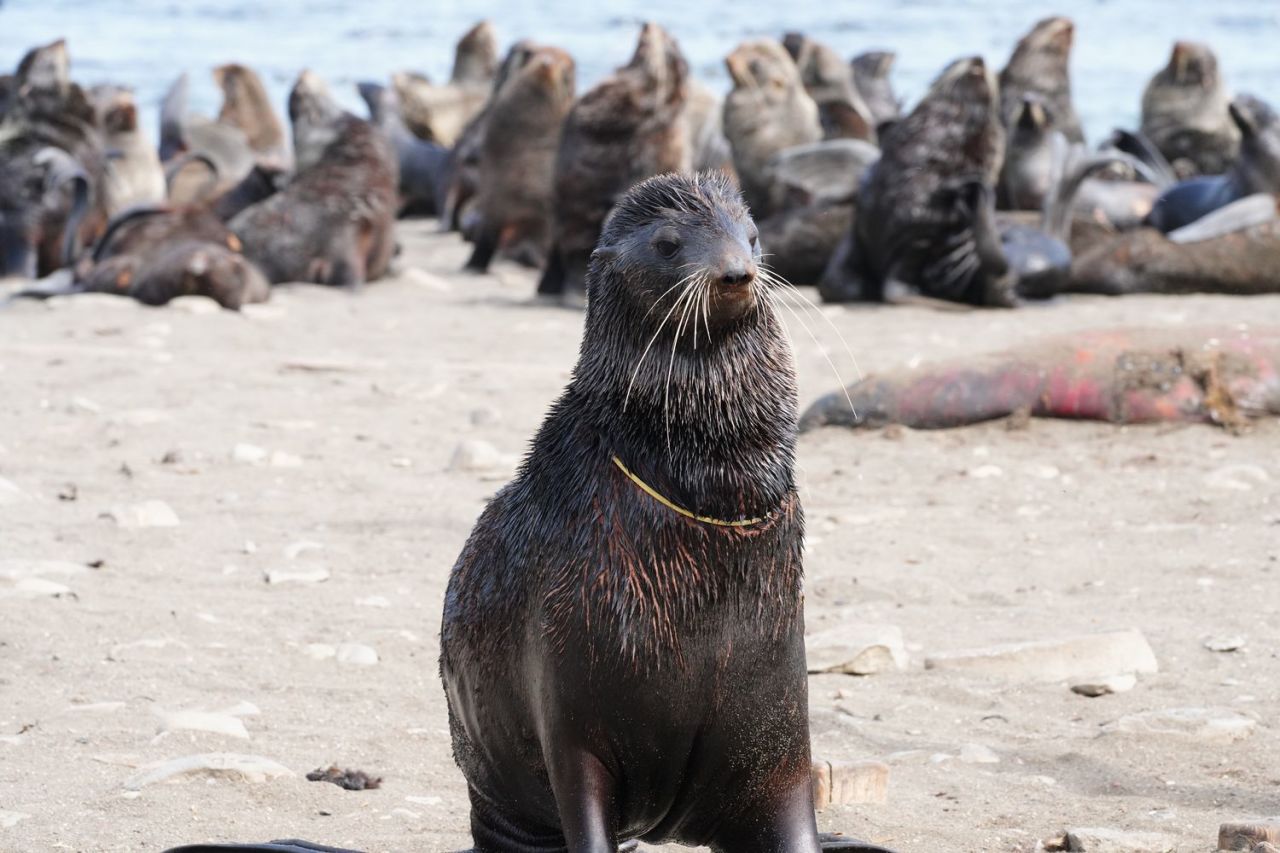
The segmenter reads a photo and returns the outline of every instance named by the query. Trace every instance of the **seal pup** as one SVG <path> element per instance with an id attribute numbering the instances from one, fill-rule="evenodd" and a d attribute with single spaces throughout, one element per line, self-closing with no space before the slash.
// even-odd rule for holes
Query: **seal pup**
<path id="1" fill-rule="evenodd" d="M 1235 159 L 1240 140 L 1239 130 L 1229 115 L 1230 97 L 1220 73 L 1216 55 L 1208 45 L 1180 40 L 1173 47 L 1168 63 L 1151 78 L 1143 93 L 1141 131 L 1171 164 L 1180 178 L 1223 174 Z"/>
<path id="2" fill-rule="evenodd" d="M 806 90 L 817 104 L 825 138 L 850 138 L 876 142 L 875 121 L 868 106 L 855 86 L 852 67 L 828 46 L 797 32 L 785 34 L 782 44 L 795 62 Z"/>
<path id="3" fill-rule="evenodd" d="M 392 83 L 401 104 L 403 116 L 407 126 L 421 138 L 450 148 L 458 139 L 465 127 L 483 108 L 489 96 L 498 67 L 496 40 L 492 25 L 487 21 L 482 21 L 466 33 L 458 43 L 450 83 L 436 86 L 424 75 L 400 71 L 392 76 Z"/>
<path id="4" fill-rule="evenodd" d="M 107 214 L 113 216 L 131 206 L 160 203 L 166 198 L 167 189 L 164 172 L 156 149 L 140 130 L 137 119 L 137 107 L 132 91 L 120 87 L 103 85 L 90 90 L 106 150 L 105 203 Z"/>
<path id="5" fill-rule="evenodd" d="M 394 222 L 398 204 L 397 162 L 385 137 L 370 123 L 346 113 L 337 119 L 337 134 L 316 163 L 299 173 L 285 189 L 238 213 L 229 224 L 242 243 L 244 254 L 260 267 L 271 283 L 300 282 L 353 286 L 382 277 L 387 271 L 394 252 Z"/>
<path id="6" fill-rule="evenodd" d="M 824 301 L 885 300 L 907 290 L 929 297 L 980 305 L 1010 306 L 1016 303 L 1015 282 L 1000 246 L 1000 238 L 994 219 L 994 186 L 1004 153 L 1005 137 L 999 114 L 996 79 L 979 56 L 955 61 L 942 72 L 913 111 L 889 130 L 883 141 L 883 154 L 870 171 L 857 196 L 857 216 L 850 236 L 832 257 L 818 287 Z"/>
<path id="7" fill-rule="evenodd" d="M 552 248 L 537 290 L 540 294 L 555 295 L 574 303 L 585 295 L 587 263 L 600 234 L 601 227 L 617 199 L 635 183 L 662 172 L 687 170 L 690 156 L 683 117 L 688 91 L 688 65 L 675 39 L 655 23 L 644 23 L 631 61 L 580 97 L 566 116 L 556 157 Z"/>
<path id="8" fill-rule="evenodd" d="M 257 73 L 247 66 L 231 63 L 214 68 L 213 77 L 223 94 L 223 101 L 217 120 L 222 124 L 237 128 L 244 133 L 250 148 L 257 158 L 287 167 L 292 163 L 291 153 L 283 126 Z"/>
<path id="9" fill-rule="evenodd" d="M 571 56 L 560 48 L 537 46 L 512 78 L 504 83 L 488 110 L 486 127 L 479 156 L 478 226 L 474 235 L 475 250 L 465 266 L 472 271 L 485 271 L 500 246 L 522 246 L 528 266 L 542 267 L 550 241 L 555 162 L 562 125 L 574 101 L 575 65 Z"/>
<path id="10" fill-rule="evenodd" d="M 1240 135 L 1237 155 L 1226 174 L 1188 179 L 1166 189 L 1156 200 L 1145 223 L 1166 233 L 1190 224 L 1211 212 L 1253 194 L 1280 192 L 1280 119 L 1268 104 L 1253 96 L 1243 95 L 1229 104 L 1228 113 Z"/>
<path id="11" fill-rule="evenodd" d="M 625 193 L 603 230 L 588 271 L 590 296 L 579 358 L 568 387 L 552 407 L 515 478 L 486 507 L 451 572 L 442 621 L 440 666 L 448 703 L 455 758 L 469 785 L 472 833 L 476 851 L 605 853 L 625 839 L 710 846 L 717 853 L 819 852 L 812 797 L 801 585 L 803 518 L 794 476 L 797 393 L 792 353 L 760 267 L 755 228 L 736 190 L 718 173 L 651 177 Z"/>
<path id="12" fill-rule="evenodd" d="M 1082 129 L 1072 101 L 1069 61 L 1074 39 L 1074 23 L 1066 17 L 1050 17 L 1040 21 L 1018 43 L 1007 65 L 1000 73 L 999 82 L 1002 115 L 1006 128 L 1011 126 L 1027 94 L 1035 94 L 1041 97 L 1057 128 L 1073 143 L 1084 141 Z"/>
<path id="13" fill-rule="evenodd" d="M 788 147 L 816 142 L 823 138 L 818 106 L 806 90 L 797 67 L 784 47 L 774 40 L 763 39 L 741 44 L 724 60 L 734 86 L 725 100 L 723 123 L 744 195 L 755 216 L 764 217 L 772 212 L 769 207 L 770 188 L 765 173 L 766 165 L 775 154 Z"/>
<path id="14" fill-rule="evenodd" d="M 901 104 L 894 93 L 889 75 L 896 61 L 896 53 L 878 50 L 865 52 L 853 58 L 851 62 L 855 86 L 871 112 L 871 116 L 879 132 L 879 128 L 899 118 L 901 114 Z"/>

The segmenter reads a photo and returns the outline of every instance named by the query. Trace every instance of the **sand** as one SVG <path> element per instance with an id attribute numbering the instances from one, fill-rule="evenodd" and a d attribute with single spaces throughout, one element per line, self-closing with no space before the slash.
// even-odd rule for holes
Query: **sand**
<path id="1" fill-rule="evenodd" d="M 0 562 L 0 642 L 0 851 L 142 851 L 198 841 L 301 837 L 373 851 L 448 851 L 468 846 L 466 788 L 450 757 L 444 697 L 437 677 L 438 627 L 447 572 L 485 501 L 500 486 L 573 367 L 582 315 L 532 301 L 533 275 L 506 265 L 483 277 L 459 274 L 468 247 L 424 222 L 404 225 L 399 274 L 356 295 L 317 288 L 280 288 L 270 303 L 239 315 L 189 301 L 159 310 L 100 295 L 17 305 L 0 314 Z M 809 521 L 806 610 L 810 630 L 862 623 L 898 626 L 911 656 L 907 669 L 864 677 L 826 674 L 810 678 L 814 754 L 826 759 L 879 759 L 892 768 L 886 803 L 828 808 L 819 823 L 910 851 L 1023 851 L 1073 825 L 1163 833 L 1178 852 L 1211 850 L 1219 822 L 1275 813 L 1280 776 L 1275 724 L 1280 556 L 1280 423 L 1264 422 L 1239 437 L 1210 426 L 1138 426 L 1035 421 L 1019 430 L 1001 422 L 942 432 L 825 430 L 800 438 L 801 487 Z M 1277 321 L 1280 298 L 1187 297 L 1083 298 L 1013 311 L 943 312 L 921 308 L 826 309 L 865 370 L 886 369 L 1092 327 Z M 1125 693 L 1086 699 L 1060 683 L 924 669 L 928 655 L 996 643 L 1058 638 L 1135 627 L 1148 638 L 1161 668 Z M 140 767 L 185 755 L 228 752 L 266 757 L 290 773 L 272 778 L 196 774 L 126 790 Z M 803 402 L 837 387 L 824 350 L 846 380 L 858 375 L 830 326 L 815 325 L 816 341 L 795 326 Z M 1225 736 L 1115 731 L 1127 714 L 1197 708 L 1238 725 Z M 351 792 L 301 776 L 334 763 L 384 777 L 381 789 Z M 498 451 L 483 470 L 450 466 L 460 443 L 480 440 Z M 177 526 L 122 527 L 145 501 L 164 502 Z M 1238 636 L 1244 649 L 1214 653 L 1203 641 Z"/>

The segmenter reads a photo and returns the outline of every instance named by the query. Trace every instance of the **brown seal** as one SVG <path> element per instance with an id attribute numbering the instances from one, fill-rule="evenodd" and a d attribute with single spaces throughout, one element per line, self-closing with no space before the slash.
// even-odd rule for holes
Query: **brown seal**
<path id="1" fill-rule="evenodd" d="M 394 224 L 398 201 L 398 179 L 396 159 L 384 135 L 368 122 L 345 113 L 337 119 L 337 132 L 317 163 L 299 174 L 284 190 L 240 212 L 229 224 L 244 245 L 244 254 L 258 265 L 272 283 L 301 282 L 355 286 L 385 275 L 394 251 Z"/>
<path id="2" fill-rule="evenodd" d="M 229 310 L 238 310 L 246 304 L 266 301 L 271 293 L 269 283 L 256 267 L 239 253 L 219 244 L 196 240 L 179 240 L 164 245 L 152 254 L 117 255 L 95 266 L 86 279 L 79 283 L 80 292 L 110 293 L 131 297 L 147 305 L 163 305 L 180 296 L 206 296 Z"/>
<path id="3" fill-rule="evenodd" d="M 469 270 L 484 271 L 500 246 L 523 245 L 530 266 L 542 267 L 550 241 L 555 160 L 562 124 L 574 101 L 575 67 L 572 56 L 556 47 L 534 47 L 522 67 L 501 87 L 487 113 L 487 122 L 479 159 L 478 226 L 474 234 L 474 251 L 466 266 Z"/>
<path id="4" fill-rule="evenodd" d="M 796 63 L 806 90 L 817 104 L 825 138 L 849 138 L 876 141 L 876 123 L 869 108 L 855 84 L 852 67 L 828 46 L 798 32 L 785 34 L 783 45 Z"/>
<path id="5" fill-rule="evenodd" d="M 1240 142 L 1240 132 L 1229 114 L 1230 97 L 1220 74 L 1216 55 L 1208 45 L 1179 40 L 1174 46 L 1168 62 L 1148 83 L 1143 93 L 1141 131 L 1171 164 L 1179 177 L 1223 174 L 1235 160 Z"/>
<path id="6" fill-rule="evenodd" d="M 246 66 L 232 63 L 215 68 L 213 72 L 214 80 L 223 92 L 223 101 L 218 117 L 220 123 L 237 128 L 244 133 L 250 147 L 258 159 L 284 165 L 291 163 L 290 149 L 282 124 L 258 75 Z"/>
<path id="7" fill-rule="evenodd" d="M 1074 23 L 1066 17 L 1050 17 L 1040 21 L 1018 43 L 1007 65 L 1000 74 L 999 81 L 1002 116 L 1006 127 L 1010 128 L 1028 93 L 1041 98 L 1056 128 L 1072 142 L 1084 142 L 1083 132 L 1072 101 L 1069 61 L 1074 38 Z"/>
<path id="8" fill-rule="evenodd" d="M 765 173 L 766 165 L 775 154 L 788 147 L 819 141 L 823 136 L 817 105 L 805 89 L 796 65 L 782 45 L 773 40 L 764 39 L 739 45 L 726 59 L 726 65 L 734 86 L 724 103 L 724 131 L 732 149 L 735 167 L 747 202 L 756 216 L 763 217 L 772 212 L 769 207 L 770 189 Z"/>
<path id="9" fill-rule="evenodd" d="M 872 118 L 877 128 L 900 117 L 901 113 L 901 105 L 893 91 L 890 75 L 896 60 L 896 53 L 878 50 L 860 54 L 851 60 L 855 86 L 870 110 Z"/>
<path id="10" fill-rule="evenodd" d="M 580 97 L 565 120 L 555 164 L 553 246 L 537 292 L 563 296 L 571 301 L 581 299 L 585 291 L 587 263 L 603 223 L 617 198 L 635 183 L 657 174 L 688 169 L 689 155 L 683 115 L 688 89 L 688 65 L 675 39 L 655 23 L 644 24 L 632 60 Z"/>
<path id="11" fill-rule="evenodd" d="M 849 841 L 823 842 L 816 831 L 812 787 L 801 583 L 803 519 L 794 473 L 797 391 L 792 355 L 766 279 L 760 277 L 755 229 L 735 189 L 718 173 L 701 176 L 662 175 L 635 186 L 620 200 L 592 255 L 585 331 L 573 378 L 543 423 L 514 481 L 501 490 L 485 508 L 452 570 L 444 604 L 440 660 L 456 760 L 468 784 L 475 851 L 490 853 L 605 853 L 628 839 L 709 847 L 717 853 L 880 849 Z"/>
<path id="12" fill-rule="evenodd" d="M 105 203 L 108 214 L 112 216 L 133 205 L 162 203 L 167 191 L 165 176 L 156 149 L 138 127 L 136 102 L 131 90 L 109 85 L 99 85 L 90 90 L 106 150 Z"/>
<path id="13" fill-rule="evenodd" d="M 450 82 L 445 85 L 436 85 L 423 75 L 406 72 L 393 74 L 392 83 L 400 103 L 405 124 L 420 138 L 449 147 L 457 141 L 468 124 L 483 108 L 490 94 L 498 66 L 495 36 L 490 22 L 482 21 L 465 34 L 458 43 Z"/>
<path id="14" fill-rule="evenodd" d="M 1041 97 L 1035 94 L 1027 94 L 1024 98 L 1009 128 L 1005 155 L 997 183 L 997 206 L 1003 210 L 1042 211 L 1055 177 L 1055 166 L 1066 155 L 1066 140 L 1062 133 L 1057 131 Z"/>

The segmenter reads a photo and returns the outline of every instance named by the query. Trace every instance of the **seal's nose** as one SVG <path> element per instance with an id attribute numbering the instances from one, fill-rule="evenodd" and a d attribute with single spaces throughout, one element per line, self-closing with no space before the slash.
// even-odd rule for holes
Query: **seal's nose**
<path id="1" fill-rule="evenodd" d="M 755 279 L 757 272 L 754 261 L 742 258 L 734 258 L 725 262 L 721 269 L 720 283 L 727 287 L 739 287 L 749 284 Z"/>

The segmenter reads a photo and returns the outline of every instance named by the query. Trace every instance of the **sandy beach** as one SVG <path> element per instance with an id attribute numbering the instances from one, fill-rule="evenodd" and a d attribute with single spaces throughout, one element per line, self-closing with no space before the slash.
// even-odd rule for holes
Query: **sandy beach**
<path id="1" fill-rule="evenodd" d="M 0 317 L 0 851 L 156 851 L 184 842 L 298 837 L 373 851 L 450 851 L 468 847 L 466 787 L 452 760 L 436 655 L 447 572 L 485 502 L 504 481 L 574 366 L 582 314 L 533 301 L 534 274 L 502 263 L 484 277 L 459 273 L 469 247 L 426 222 L 401 223 L 398 274 L 354 294 L 313 287 L 279 287 L 270 302 L 236 315 L 196 299 L 157 309 L 101 295 L 11 305 Z M 801 486 L 808 522 L 805 611 L 810 632 L 861 624 L 900 628 L 910 660 L 905 669 L 862 677 L 828 673 L 810 677 L 814 756 L 829 760 L 875 759 L 890 766 L 887 802 L 829 807 L 818 824 L 914 853 L 1029 850 L 1075 826 L 1157 834 L 1169 851 L 1213 851 L 1219 823 L 1278 813 L 1280 641 L 1280 422 L 1261 422 L 1240 436 L 1209 426 L 1000 421 L 946 432 L 820 430 L 799 440 Z M 853 365 L 832 326 L 815 319 L 812 335 L 793 323 L 803 406 L 838 385 L 859 375 L 1091 328 L 1280 322 L 1280 296 L 1075 298 L 1013 311 L 938 311 L 916 306 L 823 309 L 857 356 Z M 923 667 L 928 656 L 1002 643 L 1053 640 L 1131 627 L 1143 632 L 1160 667 L 1125 692 L 1088 699 L 1058 682 Z M 148 783 L 151 764 L 202 753 L 233 753 L 271 760 L 249 774 L 199 772 Z M 378 790 L 348 791 L 303 776 L 330 763 L 384 778 Z"/>

